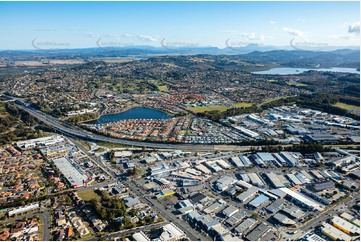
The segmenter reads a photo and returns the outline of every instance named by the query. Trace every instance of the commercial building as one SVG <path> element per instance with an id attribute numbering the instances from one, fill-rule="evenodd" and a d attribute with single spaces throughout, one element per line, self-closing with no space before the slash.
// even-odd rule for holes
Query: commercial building
<path id="1" fill-rule="evenodd" d="M 287 206 L 283 207 L 282 211 L 291 217 L 295 219 L 298 219 L 304 216 L 305 214 L 301 209 L 295 206 L 291 205 L 292 206 Z"/>
<path id="2" fill-rule="evenodd" d="M 321 228 L 322 233 L 331 239 L 335 241 L 351 241 L 352 239 L 350 236 L 338 229 L 330 224 L 325 222 L 325 223 L 322 224 L 322 230 Z"/>
<path id="3" fill-rule="evenodd" d="M 286 177 L 295 185 L 299 185 L 303 184 L 294 174 L 290 173 L 291 174 L 286 174 Z"/>
<path id="4" fill-rule="evenodd" d="M 171 223 L 164 226 L 163 227 L 163 231 L 159 238 L 159 240 L 164 241 L 175 241 L 180 240 L 184 238 L 186 238 L 186 236 L 184 232 L 173 224 L 174 223 Z"/>
<path id="5" fill-rule="evenodd" d="M 332 202 L 331 200 L 316 193 L 312 191 L 305 188 L 301 188 L 301 192 L 305 194 L 310 197 L 316 201 L 326 205 L 330 205 Z"/>
<path id="6" fill-rule="evenodd" d="M 291 226 L 296 224 L 296 222 L 295 221 L 280 213 L 278 213 L 273 216 L 273 219 L 282 224 L 286 226 Z"/>
<path id="7" fill-rule="evenodd" d="M 248 189 L 254 186 L 250 184 L 249 183 L 242 180 L 238 180 L 240 181 L 237 181 L 236 185 L 237 183 L 237 187 L 238 186 L 245 189 Z"/>
<path id="8" fill-rule="evenodd" d="M 320 192 L 321 191 L 335 188 L 335 183 L 331 181 L 327 181 L 325 182 L 315 183 L 310 186 L 311 189 L 317 192 Z"/>
<path id="9" fill-rule="evenodd" d="M 246 219 L 234 229 L 236 233 L 237 232 L 240 236 L 241 235 L 245 233 L 251 229 L 254 228 L 254 227 L 257 223 L 258 222 L 254 219 L 252 218 L 248 218 Z"/>
<path id="10" fill-rule="evenodd" d="M 253 154 L 250 156 L 256 165 L 260 167 L 266 167 L 266 165 L 265 161 L 264 161 L 255 154 Z"/>
<path id="11" fill-rule="evenodd" d="M 53 159 L 53 161 L 56 166 L 64 176 L 71 187 L 75 188 L 80 187 L 82 187 L 84 184 L 88 179 L 88 178 L 84 173 L 78 166 L 76 163 L 72 162 L 69 158 L 65 157 L 62 157 L 57 159 Z"/>
<path id="12" fill-rule="evenodd" d="M 298 159 L 293 156 L 290 152 L 281 152 L 279 153 L 280 157 L 281 157 L 285 160 L 288 165 L 292 167 L 298 166 Z"/>
<path id="13" fill-rule="evenodd" d="M 135 241 L 150 241 L 150 239 L 141 231 L 136 233 L 135 232 L 132 236 L 132 239 Z"/>
<path id="14" fill-rule="evenodd" d="M 285 192 L 290 199 L 301 205 L 305 206 L 309 208 L 317 211 L 321 211 L 324 209 L 324 205 L 321 204 L 311 199 L 306 197 L 299 193 L 294 191 L 287 188 L 278 188 L 282 191 Z"/>
<path id="15" fill-rule="evenodd" d="M 334 216 L 332 219 L 332 225 L 344 232 L 348 234 L 360 234 L 359 227 L 358 227 L 347 221 L 338 216 Z"/>
<path id="16" fill-rule="evenodd" d="M 277 213 L 282 207 L 284 203 L 284 200 L 282 199 L 278 199 L 276 200 L 266 207 L 266 211 L 270 213 Z"/>
<path id="17" fill-rule="evenodd" d="M 236 129 L 242 133 L 243 134 L 249 137 L 254 138 L 258 137 L 259 135 L 259 134 L 253 131 L 239 126 L 235 126 L 235 130 Z"/>
<path id="18" fill-rule="evenodd" d="M 319 236 L 313 233 L 311 234 L 307 234 L 309 235 L 305 236 L 305 240 L 308 241 L 326 241 L 326 240 Z"/>
<path id="19" fill-rule="evenodd" d="M 247 216 L 247 213 L 245 211 L 241 210 L 240 210 L 234 214 L 227 219 L 226 220 L 225 222 L 229 225 L 233 227 L 234 226 L 240 222 Z"/>
<path id="20" fill-rule="evenodd" d="M 209 214 L 210 214 L 220 209 L 223 205 L 224 204 L 218 201 L 214 203 L 203 210 L 204 213 Z"/>
<path id="21" fill-rule="evenodd" d="M 265 185 L 258 175 L 255 173 L 249 173 L 247 174 L 250 179 L 251 183 L 255 186 L 262 187 Z"/>
<path id="22" fill-rule="evenodd" d="M 174 195 L 176 193 L 172 190 L 168 189 L 164 189 L 160 191 L 156 196 L 157 200 L 158 199 Z"/>
<path id="23" fill-rule="evenodd" d="M 242 161 L 241 161 L 239 157 L 232 157 L 229 159 L 231 163 L 232 163 L 238 168 L 244 167 L 245 166 Z"/>
<path id="24" fill-rule="evenodd" d="M 245 238 L 246 240 L 251 241 L 257 241 L 262 240 L 262 236 L 263 238 L 267 233 L 271 231 L 271 228 L 266 225 L 262 223 L 261 223 L 248 234 Z"/>
<path id="25" fill-rule="evenodd" d="M 216 161 L 209 161 L 205 162 L 205 164 L 211 171 L 216 173 L 222 171 L 223 169 L 218 165 L 217 165 Z"/>
<path id="26" fill-rule="evenodd" d="M 355 217 L 354 217 L 349 214 L 345 212 L 341 214 L 340 217 L 357 226 L 358 227 L 360 227 L 360 220 Z"/>
<path id="27" fill-rule="evenodd" d="M 236 197 L 239 201 L 243 203 L 248 200 L 255 196 L 258 192 L 259 190 L 258 188 L 253 186 L 254 187 L 252 187 L 246 191 L 242 193 Z"/>
<path id="28" fill-rule="evenodd" d="M 284 187 L 284 184 L 280 181 L 279 176 L 272 172 L 266 172 L 268 173 L 264 173 L 264 174 L 268 179 L 271 183 L 274 188 L 277 188 Z"/>
<path id="29" fill-rule="evenodd" d="M 64 138 L 62 136 L 58 135 L 54 135 L 54 136 L 45 137 L 36 139 L 32 139 L 23 141 L 20 141 L 16 143 L 16 146 L 23 150 L 32 149 L 38 147 L 44 147 L 50 145 L 55 145 L 53 144 L 64 142 Z"/>
<path id="30" fill-rule="evenodd" d="M 257 155 L 263 162 L 268 163 L 273 163 L 277 161 L 275 157 L 270 153 L 264 152 L 258 152 Z"/>
<path id="31" fill-rule="evenodd" d="M 317 152 L 315 152 L 314 155 L 314 157 L 317 162 L 321 162 L 324 161 L 324 158 L 321 153 Z"/>
<path id="32" fill-rule="evenodd" d="M 274 153 L 273 156 L 277 159 L 278 163 L 282 166 L 286 166 L 287 164 L 286 160 L 279 155 L 280 154 Z"/>
<path id="33" fill-rule="evenodd" d="M 323 179 L 323 176 L 318 172 L 320 171 L 315 170 L 311 170 L 310 172 L 315 178 L 319 179 Z"/>
<path id="34" fill-rule="evenodd" d="M 246 167 L 251 167 L 253 164 L 252 163 L 247 156 L 241 155 L 239 157 L 241 161 L 244 165 Z"/>
<path id="35" fill-rule="evenodd" d="M 266 196 L 262 194 L 260 195 L 251 201 L 248 205 L 254 208 L 256 208 L 264 204 L 268 201 L 269 201 L 269 198 Z"/>
<path id="36" fill-rule="evenodd" d="M 230 217 L 239 211 L 240 210 L 236 207 L 234 206 L 230 206 L 228 207 L 222 211 L 222 214 L 226 216 L 228 218 Z"/>
<path id="37" fill-rule="evenodd" d="M 351 163 L 355 161 L 357 159 L 352 155 L 348 155 L 340 158 L 336 158 L 327 163 L 328 164 L 329 164 L 336 167 L 343 166 L 344 166 Z"/>
<path id="38" fill-rule="evenodd" d="M 231 167 L 231 165 L 225 161 L 221 159 L 217 160 L 216 161 L 216 162 L 221 168 L 226 169 L 230 169 Z"/>
<path id="39" fill-rule="evenodd" d="M 315 142 L 324 143 L 328 143 L 337 142 L 341 140 L 343 138 L 339 135 L 335 135 L 329 134 L 323 133 L 325 134 L 309 134 L 304 136 L 304 139 L 308 141 Z"/>
<path id="40" fill-rule="evenodd" d="M 212 173 L 207 167 L 202 164 L 198 164 L 200 165 L 195 166 L 195 170 L 196 169 L 200 171 L 205 174 L 210 174 Z"/>
<path id="41" fill-rule="evenodd" d="M 224 191 L 228 188 L 230 188 L 228 187 L 236 182 L 236 181 L 233 177 L 229 176 L 224 176 L 222 177 L 216 181 L 215 186 L 218 191 Z"/>

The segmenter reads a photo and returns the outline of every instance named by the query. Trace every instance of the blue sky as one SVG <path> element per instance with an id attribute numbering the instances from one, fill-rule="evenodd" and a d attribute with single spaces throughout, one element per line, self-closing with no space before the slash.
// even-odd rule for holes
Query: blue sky
<path id="1" fill-rule="evenodd" d="M 81 48 L 103 46 L 147 45 L 159 46 L 163 43 L 170 46 L 216 46 L 224 49 L 227 43 L 255 44 L 267 45 L 288 46 L 291 40 L 319 45 L 340 46 L 353 46 L 358 45 L 360 39 L 359 32 L 360 16 L 359 11 L 360 7 L 359 2 L 0 2 L 0 49 L 34 49 L 34 45 L 46 48 Z"/>

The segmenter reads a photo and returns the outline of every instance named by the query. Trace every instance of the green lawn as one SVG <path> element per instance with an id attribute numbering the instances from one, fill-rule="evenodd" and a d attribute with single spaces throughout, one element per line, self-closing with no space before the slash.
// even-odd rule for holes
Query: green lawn
<path id="1" fill-rule="evenodd" d="M 192 107 L 188 107 L 187 109 L 197 113 L 202 113 L 208 111 L 218 111 L 222 112 L 228 109 L 227 106 L 223 105 L 221 106 L 204 106 Z"/>
<path id="2" fill-rule="evenodd" d="M 337 102 L 337 103 L 333 105 L 333 106 L 341 108 L 347 110 L 358 110 L 358 112 L 360 112 L 360 108 L 359 106 L 351 105 L 345 103 Z"/>
<path id="3" fill-rule="evenodd" d="M 101 147 L 97 149 L 96 148 L 95 152 L 104 152 L 106 150 L 102 147 Z"/>
<path id="4" fill-rule="evenodd" d="M 115 148 L 127 148 L 131 146 L 129 146 L 120 144 L 105 142 L 96 142 L 97 145 L 100 146 L 106 147 L 110 149 Z"/>
<path id="5" fill-rule="evenodd" d="M 90 150 L 90 147 L 88 143 L 84 141 L 79 139 L 75 139 L 76 143 L 77 142 L 87 150 Z"/>
<path id="6" fill-rule="evenodd" d="M 250 107 L 254 104 L 253 103 L 239 102 L 240 103 L 236 103 L 232 105 L 237 108 L 243 108 L 241 107 L 247 108 L 245 107 Z"/>
<path id="7" fill-rule="evenodd" d="M 96 199 L 100 199 L 100 196 L 97 194 L 92 190 L 86 190 L 88 191 L 83 191 L 77 192 L 78 196 L 84 200 L 85 201 L 89 201 L 95 198 Z"/>

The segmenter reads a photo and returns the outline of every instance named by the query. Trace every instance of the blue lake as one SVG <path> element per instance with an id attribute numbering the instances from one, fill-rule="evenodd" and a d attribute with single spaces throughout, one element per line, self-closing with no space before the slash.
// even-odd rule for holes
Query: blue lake
<path id="1" fill-rule="evenodd" d="M 90 122 L 88 123 L 95 124 L 102 124 L 112 122 L 116 122 L 121 120 L 132 119 L 169 119 L 173 117 L 161 111 L 154 109 L 143 107 L 136 107 L 138 108 L 133 108 L 121 113 L 105 115 L 101 116 L 98 120 Z"/>
<path id="2" fill-rule="evenodd" d="M 278 75 L 282 75 L 299 74 L 310 70 L 319 71 L 339 72 L 344 73 L 352 73 L 359 74 L 361 73 L 354 68 L 335 68 L 337 67 L 329 68 L 310 69 L 304 68 L 291 68 L 285 67 L 287 68 L 273 68 L 269 70 L 263 71 L 251 72 L 254 74 L 263 74 Z"/>

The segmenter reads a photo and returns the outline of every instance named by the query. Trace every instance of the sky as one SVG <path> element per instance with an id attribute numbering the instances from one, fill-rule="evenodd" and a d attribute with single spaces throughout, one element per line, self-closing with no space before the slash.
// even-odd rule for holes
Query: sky
<path id="1" fill-rule="evenodd" d="M 0 49 L 38 49 L 61 48 L 77 48 L 146 45 L 170 47 L 197 46 L 215 46 L 220 48 L 244 46 L 250 44 L 281 46 L 288 46 L 292 44 L 315 46 L 358 46 L 360 41 L 360 2 L 354 2 L 0 2 Z"/>

